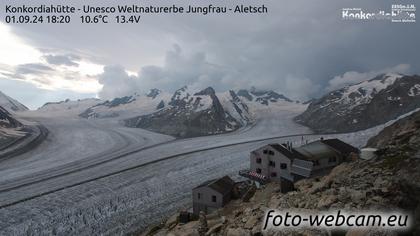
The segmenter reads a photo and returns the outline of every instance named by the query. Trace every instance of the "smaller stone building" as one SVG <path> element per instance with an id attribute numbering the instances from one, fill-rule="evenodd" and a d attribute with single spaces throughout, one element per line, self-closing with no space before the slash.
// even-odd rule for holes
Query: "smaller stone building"
<path id="1" fill-rule="evenodd" d="M 202 211 L 208 214 L 214 210 L 222 207 L 230 201 L 232 197 L 235 183 L 229 176 L 224 176 L 224 177 L 207 181 L 200 185 L 196 187 L 192 190 L 193 200 L 193 212 L 195 215 L 199 215 L 199 212 Z"/>

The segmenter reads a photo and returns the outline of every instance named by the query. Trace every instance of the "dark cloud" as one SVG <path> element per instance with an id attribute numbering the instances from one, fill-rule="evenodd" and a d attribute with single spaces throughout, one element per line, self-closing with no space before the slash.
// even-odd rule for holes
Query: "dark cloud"
<path id="1" fill-rule="evenodd" d="M 95 25 L 93 31 L 91 25 L 82 25 L 74 22 L 64 27 L 60 26 L 33 27 L 32 25 L 15 25 L 13 31 L 40 48 L 56 48 L 66 51 L 73 52 L 76 47 L 79 53 L 91 56 L 97 63 L 109 65 L 119 64 L 125 67 L 111 67 L 99 78 L 104 87 L 100 96 L 108 97 L 139 90 L 146 90 L 152 87 L 173 90 L 188 83 L 197 86 L 211 85 L 218 90 L 254 86 L 261 89 L 274 89 L 291 97 L 303 99 L 323 94 L 325 89 L 359 79 L 348 76 L 355 72 L 365 74 L 376 72 L 402 64 L 410 65 L 410 73 L 420 73 L 420 58 L 416 52 L 420 38 L 418 24 L 392 23 L 388 21 L 345 21 L 341 19 L 341 9 L 347 7 L 358 7 L 370 10 L 389 10 L 394 2 L 389 0 L 377 1 L 353 0 L 333 1 L 316 1 L 298 0 L 272 1 L 266 0 L 255 1 L 231 0 L 222 4 L 266 4 L 269 9 L 268 15 L 209 15 L 205 16 L 155 15 L 143 15 L 141 25 Z M 202 5 L 223 3 L 211 1 L 191 1 L 181 0 L 176 3 L 183 6 L 192 3 Z M 154 1 L 141 1 L 143 5 L 153 4 L 167 5 L 167 1 L 158 0 Z M 90 5 L 116 4 L 110 1 L 97 1 L 89 1 Z M 132 71 L 140 70 L 139 76 L 128 76 L 124 69 Z M 124 0 L 125 4 L 141 4 L 133 0 Z M 83 5 L 85 1 L 75 0 L 72 4 Z M 45 2 L 40 0 L 34 0 L 32 4 Z M 173 44 L 180 45 L 173 50 Z"/>
<path id="2" fill-rule="evenodd" d="M 76 66 L 80 65 L 76 62 L 74 61 L 80 60 L 80 57 L 76 55 L 70 55 L 72 54 L 66 55 L 53 55 L 49 54 L 51 55 L 45 55 L 44 57 L 49 64 L 56 65 Z"/>
<path id="3" fill-rule="evenodd" d="M 167 91 L 173 91 L 186 85 L 192 88 L 201 89 L 211 86 L 220 91 L 232 88 L 232 84 L 237 76 L 233 68 L 224 67 L 215 64 L 209 63 L 204 53 L 195 53 L 188 55 L 184 54 L 179 46 L 175 44 L 174 48 L 166 53 L 165 61 L 163 66 L 146 66 L 141 69 L 137 76 L 129 76 L 122 66 L 108 66 L 104 68 L 104 73 L 98 77 L 100 83 L 103 87 L 99 94 L 100 97 L 108 99 L 110 98 L 124 96 L 132 94 L 136 92 L 144 92 L 152 88 L 158 88 Z"/>
<path id="4" fill-rule="evenodd" d="M 179 46 L 175 44 L 174 48 L 166 53 L 165 61 L 163 66 L 146 66 L 141 69 L 137 76 L 129 75 L 122 66 L 106 66 L 103 74 L 99 76 L 99 82 L 104 86 L 98 95 L 102 98 L 107 99 L 129 95 L 138 92 L 144 92 L 152 88 L 157 88 L 171 92 L 186 85 L 193 89 L 202 89 L 206 87 L 211 86 L 218 91 L 225 91 L 231 89 L 237 89 L 255 87 L 259 89 L 272 89 L 279 90 L 279 86 L 273 87 L 272 83 L 276 82 L 268 79 L 262 80 L 252 78 L 240 79 L 244 76 L 232 67 L 225 67 L 211 63 L 207 59 L 206 54 L 202 53 L 185 54 Z M 310 79 L 297 77 L 292 75 L 287 75 L 281 88 L 281 90 L 296 99 L 306 99 L 308 96 L 313 95 L 320 89 L 320 85 L 315 85 Z M 295 96 L 295 94 L 304 95 L 306 96 Z"/>
<path id="5" fill-rule="evenodd" d="M 188 54 L 183 52 L 179 45 L 175 45 L 173 49 L 167 52 L 165 58 L 163 66 L 146 66 L 141 69 L 139 73 L 139 79 L 141 83 L 146 89 L 151 88 L 158 88 L 169 91 L 180 88 L 185 85 L 193 87 L 202 88 L 209 86 L 213 86 L 218 90 L 225 90 L 232 86 L 233 81 L 232 80 L 235 76 L 236 73 L 233 67 L 219 65 L 209 62 L 207 55 L 203 52 Z"/>
<path id="6" fill-rule="evenodd" d="M 45 73 L 53 71 L 54 69 L 46 65 L 39 63 L 29 63 L 27 64 L 22 64 L 17 66 L 15 70 L 15 74 L 18 75 L 29 75 L 27 74 L 40 75 L 45 74 Z"/>

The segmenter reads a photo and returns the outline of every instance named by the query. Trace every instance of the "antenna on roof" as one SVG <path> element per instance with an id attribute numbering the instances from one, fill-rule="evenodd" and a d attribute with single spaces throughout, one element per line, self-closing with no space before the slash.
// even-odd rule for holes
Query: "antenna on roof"
<path id="1" fill-rule="evenodd" d="M 288 141 L 287 140 L 286 145 L 287 150 L 291 151 L 292 147 L 292 142 Z"/>

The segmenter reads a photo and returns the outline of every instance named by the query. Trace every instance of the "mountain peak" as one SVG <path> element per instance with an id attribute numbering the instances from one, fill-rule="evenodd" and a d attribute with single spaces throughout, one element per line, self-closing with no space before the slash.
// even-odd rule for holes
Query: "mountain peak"
<path id="1" fill-rule="evenodd" d="M 147 97 L 151 97 L 153 99 L 157 97 L 161 92 L 161 90 L 154 88 L 153 89 L 149 89 L 151 90 L 146 94 Z"/>
<path id="2" fill-rule="evenodd" d="M 2 106 L 2 107 L 10 112 L 15 112 L 24 111 L 28 110 L 28 108 L 19 102 L 3 93 L 0 90 L 0 106 Z"/>
<path id="3" fill-rule="evenodd" d="M 207 87 L 207 88 L 201 91 L 194 94 L 195 95 L 215 95 L 215 90 L 211 87 Z"/>
<path id="4" fill-rule="evenodd" d="M 277 102 L 281 100 L 288 102 L 293 102 L 292 100 L 283 95 L 276 92 L 272 90 L 258 90 L 254 87 L 251 87 L 250 91 L 243 89 L 239 90 L 237 93 L 238 96 L 243 97 L 249 101 L 255 101 L 260 103 L 264 105 L 268 105 L 270 101 L 271 102 Z"/>
<path id="5" fill-rule="evenodd" d="M 253 96 L 247 91 L 249 90 L 241 89 L 237 92 L 237 95 L 245 98 L 249 101 L 252 101 L 253 100 Z"/>

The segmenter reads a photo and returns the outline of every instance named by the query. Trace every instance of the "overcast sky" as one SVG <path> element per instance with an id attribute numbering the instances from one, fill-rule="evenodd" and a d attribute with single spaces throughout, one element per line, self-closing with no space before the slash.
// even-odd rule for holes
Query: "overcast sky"
<path id="1" fill-rule="evenodd" d="M 70 25 L 27 24 L 13 25 L 4 23 L 4 6 L 8 1 L 3 0 L 0 27 L 0 90 L 32 108 L 36 108 L 46 102 L 91 97 L 110 98 L 146 91 L 152 87 L 172 91 L 186 85 L 201 88 L 212 86 L 219 91 L 243 88 L 273 89 L 294 99 L 303 100 L 321 95 L 329 90 L 367 79 L 379 73 L 396 72 L 411 74 L 420 73 L 420 60 L 419 53 L 420 31 L 419 23 L 393 23 L 383 20 L 367 21 L 345 21 L 341 19 L 341 9 L 347 7 L 359 7 L 376 11 L 381 9 L 389 11 L 393 1 L 377 1 L 353 0 L 343 1 L 271 0 L 167 1 L 110 1 L 96 0 L 71 2 L 76 6 L 87 4 L 98 6 L 120 3 L 167 5 L 172 2 L 185 6 L 189 3 L 205 5 L 211 4 L 265 4 L 270 12 L 263 15 L 144 15 L 139 24 L 127 25 L 108 24 L 104 25 L 81 25 L 76 17 Z M 33 5 L 67 3 L 71 1 L 43 1 L 36 0 L 29 2 Z M 401 1 L 401 3 L 414 3 L 411 1 Z"/>

